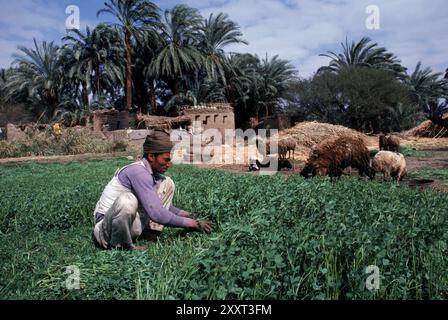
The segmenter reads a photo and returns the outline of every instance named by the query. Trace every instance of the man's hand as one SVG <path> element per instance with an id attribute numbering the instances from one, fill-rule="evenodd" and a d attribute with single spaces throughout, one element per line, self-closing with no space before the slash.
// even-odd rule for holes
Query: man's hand
<path id="1" fill-rule="evenodd" d="M 195 220 L 196 222 L 195 230 L 200 232 L 204 232 L 208 234 L 211 233 L 212 229 L 212 222 L 207 220 Z"/>
<path id="2" fill-rule="evenodd" d="M 179 215 L 179 216 L 188 218 L 192 218 L 193 220 L 194 216 L 194 215 L 190 212 L 183 210 L 182 209 Z"/>

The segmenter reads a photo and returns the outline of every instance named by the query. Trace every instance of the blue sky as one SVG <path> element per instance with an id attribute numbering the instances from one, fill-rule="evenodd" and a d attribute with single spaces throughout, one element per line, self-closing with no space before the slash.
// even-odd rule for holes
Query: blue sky
<path id="1" fill-rule="evenodd" d="M 341 52 L 340 43 L 346 39 L 358 41 L 362 36 L 368 36 L 398 56 L 406 67 L 413 70 L 418 61 L 438 72 L 443 72 L 448 66 L 448 8 L 444 0 L 258 0 L 164 0 L 166 1 L 153 1 L 163 9 L 170 8 L 176 4 L 183 3 L 199 9 L 206 18 L 211 13 L 225 12 L 229 14 L 230 18 L 239 24 L 249 45 L 240 45 L 227 49 L 232 51 L 253 53 L 264 57 L 267 52 L 271 56 L 277 54 L 282 58 L 290 60 L 299 71 L 299 75 L 305 77 L 312 75 L 319 66 L 328 64 L 328 58 L 317 56 L 329 50 Z M 18 53 L 17 46 L 32 46 L 33 39 L 59 42 L 65 34 L 65 22 L 68 16 L 65 12 L 67 6 L 76 5 L 80 8 L 81 30 L 87 25 L 94 26 L 100 21 L 112 21 L 113 17 L 106 15 L 96 18 L 96 11 L 103 7 L 104 0 L 0 0 L 0 67 L 8 67 L 13 60 L 12 53 Z M 366 7 L 373 4 L 379 8 L 380 26 L 379 30 L 367 30 L 365 23 L 367 18 Z"/>

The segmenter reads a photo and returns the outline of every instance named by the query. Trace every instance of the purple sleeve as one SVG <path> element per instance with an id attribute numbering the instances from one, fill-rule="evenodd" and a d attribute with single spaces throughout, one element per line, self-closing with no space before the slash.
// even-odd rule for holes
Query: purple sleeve
<path id="1" fill-rule="evenodd" d="M 173 213 L 178 216 L 179 216 L 179 215 L 182 210 L 171 205 L 169 209 L 169 211 Z"/>
<path id="2" fill-rule="evenodd" d="M 152 221 L 164 225 L 187 228 L 192 226 L 195 220 L 179 216 L 163 207 L 154 187 L 153 177 L 151 175 L 145 168 L 139 165 L 135 165 L 127 168 L 120 172 L 118 177 L 120 181 L 124 186 L 133 190 L 140 203 Z"/>

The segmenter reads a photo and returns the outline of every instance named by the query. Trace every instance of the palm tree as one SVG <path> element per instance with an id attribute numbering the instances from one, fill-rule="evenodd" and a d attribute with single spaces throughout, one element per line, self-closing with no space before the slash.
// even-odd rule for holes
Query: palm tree
<path id="1" fill-rule="evenodd" d="M 132 80 L 133 50 L 132 42 L 140 39 L 144 30 L 150 32 L 156 37 L 155 27 L 158 25 L 160 18 L 158 14 L 158 7 L 153 3 L 146 0 L 108 0 L 105 4 L 106 8 L 98 11 L 97 16 L 103 13 L 107 13 L 111 14 L 117 18 L 120 23 L 113 24 L 122 31 L 124 36 L 124 40 L 126 57 L 126 66 L 125 70 L 126 78 L 125 85 L 126 107 L 129 110 L 132 106 Z"/>
<path id="2" fill-rule="evenodd" d="M 226 98 L 230 103 L 235 105 L 239 104 L 245 107 L 250 89 L 253 83 L 256 83 L 259 76 L 256 70 L 256 65 L 258 62 L 257 58 L 250 54 L 236 54 L 234 53 L 224 57 L 224 69 L 226 81 L 224 87 Z"/>
<path id="3" fill-rule="evenodd" d="M 0 68 L 0 83 L 4 83 L 6 80 L 6 70 L 4 68 Z"/>
<path id="4" fill-rule="evenodd" d="M 30 49 L 22 46 L 18 48 L 25 55 L 14 55 L 15 59 L 13 63 L 16 68 L 9 78 L 5 86 L 6 94 L 6 98 L 10 98 L 26 90 L 28 99 L 36 105 L 42 104 L 48 116 L 52 117 L 56 108 L 59 103 L 60 93 L 62 86 L 62 70 L 60 62 L 60 48 L 52 43 L 48 43 L 44 41 L 39 46 L 34 38 L 34 49 Z"/>
<path id="5" fill-rule="evenodd" d="M 417 106 L 425 111 L 429 119 L 434 123 L 448 128 L 448 119 L 444 119 L 443 116 L 448 110 L 446 100 L 442 101 L 444 97 L 448 97 L 448 80 L 442 77 L 443 73 L 433 73 L 431 68 L 427 67 L 424 69 L 421 68 L 421 62 L 418 62 L 414 71 L 410 76 L 407 75 L 404 81 L 410 90 L 412 100 Z"/>
<path id="6" fill-rule="evenodd" d="M 184 94 L 183 92 L 173 96 L 167 103 L 165 106 L 165 111 L 170 111 L 173 107 L 186 105 L 195 106 L 199 104 L 210 103 L 223 102 L 227 102 L 226 98 L 224 94 L 224 88 L 217 82 L 205 79 L 202 81 L 197 80 L 193 81 L 190 81 L 187 86 L 189 88 Z"/>
<path id="7" fill-rule="evenodd" d="M 441 78 L 442 73 L 433 73 L 431 68 L 427 67 L 423 69 L 421 67 L 421 62 L 419 61 L 416 66 L 415 71 L 409 76 L 408 74 L 405 78 L 404 82 L 409 88 L 411 92 L 411 97 L 413 102 L 419 106 L 424 108 L 432 101 L 436 101 L 440 98 L 448 94 L 448 80 Z"/>
<path id="8" fill-rule="evenodd" d="M 239 30 L 239 26 L 234 22 L 229 19 L 227 14 L 219 13 L 216 17 L 212 14 L 203 22 L 200 47 L 204 54 L 204 64 L 209 80 L 217 81 L 219 77 L 225 86 L 226 82 L 224 67 L 225 55 L 224 48 L 229 45 L 241 43 L 246 44 L 249 43 L 241 38 L 243 34 Z"/>
<path id="9" fill-rule="evenodd" d="M 150 33 L 145 33 L 145 34 L 141 42 L 136 44 L 135 50 L 136 52 L 134 79 L 136 99 L 135 100 L 142 112 L 149 112 L 148 105 L 150 105 L 153 114 L 157 114 L 157 100 L 156 91 L 157 77 L 152 68 L 151 65 L 161 47 L 161 37 L 154 38 Z"/>
<path id="10" fill-rule="evenodd" d="M 4 87 L 6 83 L 6 70 L 2 68 L 0 70 L 0 101 L 1 103 L 4 99 Z"/>
<path id="11" fill-rule="evenodd" d="M 264 115 L 268 116 L 279 103 L 288 86 L 289 82 L 295 79 L 296 70 L 288 61 L 280 59 L 276 56 L 270 59 L 267 57 L 261 61 L 258 57 L 251 54 L 230 54 L 225 60 L 224 66 L 225 76 L 227 80 L 224 90 L 227 101 L 234 105 L 235 117 L 239 126 L 244 126 L 249 117 L 255 117 L 257 121 L 262 107 L 264 110 Z"/>
<path id="12" fill-rule="evenodd" d="M 265 116 L 268 116 L 287 88 L 288 82 L 295 78 L 296 71 L 293 65 L 291 65 L 289 61 L 281 59 L 280 60 L 277 55 L 270 59 L 266 56 L 258 66 L 258 72 L 260 76 L 260 80 L 257 89 L 258 105 L 259 107 L 263 106 L 265 109 Z"/>
<path id="13" fill-rule="evenodd" d="M 169 85 L 174 95 L 178 94 L 180 90 L 179 85 L 179 78 L 188 73 L 192 73 L 200 68 L 204 58 L 198 48 L 200 30 L 203 18 L 199 13 L 197 9 L 191 8 L 185 5 L 178 5 L 169 10 L 165 11 L 161 29 L 162 42 L 161 47 L 152 64 L 152 73 L 157 77 L 163 77 Z"/>
<path id="14" fill-rule="evenodd" d="M 68 42 L 64 46 L 64 52 L 67 58 L 66 62 L 66 66 L 68 70 L 68 78 L 81 81 L 83 88 L 83 102 L 87 107 L 88 103 L 88 87 L 92 88 L 92 92 L 99 96 L 102 94 L 102 88 L 112 83 L 123 82 L 120 59 L 121 55 L 120 42 L 119 36 L 113 29 L 106 25 L 100 24 L 91 32 L 90 28 L 86 27 L 85 33 L 75 29 L 69 31 L 75 34 L 62 38 L 63 41 Z"/>
<path id="15" fill-rule="evenodd" d="M 318 56 L 324 56 L 331 59 L 329 66 L 325 66 L 318 69 L 317 73 L 324 72 L 338 72 L 345 67 L 354 65 L 375 68 L 390 71 L 397 76 L 401 75 L 407 70 L 400 64 L 400 60 L 391 53 L 387 52 L 387 49 L 383 47 L 378 47 L 378 43 L 372 43 L 370 38 L 364 37 L 357 43 L 353 42 L 349 44 L 347 38 L 345 45 L 341 43 L 343 49 L 343 53 L 337 54 L 331 51 L 326 54 L 321 54 Z"/>

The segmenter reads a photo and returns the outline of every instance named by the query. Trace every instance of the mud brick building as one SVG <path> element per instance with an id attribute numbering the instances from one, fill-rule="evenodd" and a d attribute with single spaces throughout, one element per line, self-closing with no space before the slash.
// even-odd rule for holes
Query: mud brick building
<path id="1" fill-rule="evenodd" d="M 180 115 L 190 117 L 192 124 L 200 124 L 203 130 L 212 129 L 218 129 L 224 140 L 225 134 L 225 130 L 231 129 L 235 131 L 235 117 L 233 108 L 230 104 L 220 103 L 214 103 L 210 104 L 192 107 L 190 106 L 181 108 Z"/>

